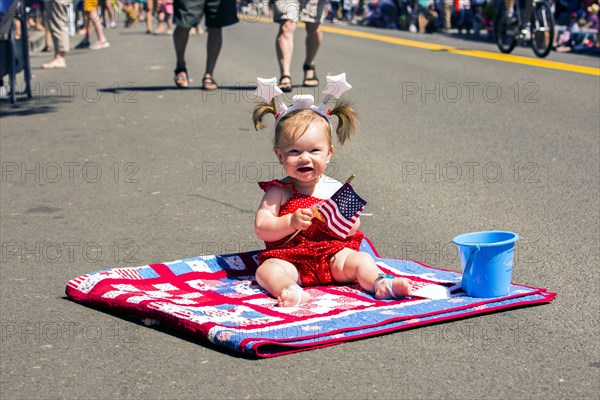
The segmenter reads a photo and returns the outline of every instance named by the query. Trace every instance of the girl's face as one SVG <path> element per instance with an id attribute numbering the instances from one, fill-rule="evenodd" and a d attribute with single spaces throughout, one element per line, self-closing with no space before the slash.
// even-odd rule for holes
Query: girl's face
<path id="1" fill-rule="evenodd" d="M 324 172 L 332 154 L 332 147 L 330 143 L 326 129 L 323 128 L 323 124 L 315 123 L 311 123 L 308 129 L 296 141 L 279 143 L 274 150 L 284 169 L 287 175 L 300 181 L 307 182 L 317 180 Z"/>

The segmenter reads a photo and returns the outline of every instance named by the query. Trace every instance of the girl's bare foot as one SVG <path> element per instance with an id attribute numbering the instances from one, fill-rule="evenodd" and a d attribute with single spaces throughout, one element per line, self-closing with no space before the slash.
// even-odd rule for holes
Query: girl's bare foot
<path id="1" fill-rule="evenodd" d="M 406 279 L 402 278 L 384 278 L 376 280 L 375 293 L 375 297 L 378 299 L 387 299 L 410 296 L 412 289 L 409 283 Z"/>
<path id="2" fill-rule="evenodd" d="M 301 304 L 307 303 L 310 299 L 310 295 L 303 290 L 300 286 L 294 284 L 283 289 L 279 297 L 277 299 L 279 307 L 295 307 Z"/>

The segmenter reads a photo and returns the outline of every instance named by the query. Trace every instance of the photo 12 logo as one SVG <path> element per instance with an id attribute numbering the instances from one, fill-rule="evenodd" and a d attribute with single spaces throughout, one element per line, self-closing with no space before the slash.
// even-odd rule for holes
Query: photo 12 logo
<path id="1" fill-rule="evenodd" d="M 460 264 L 460 260 L 456 245 L 451 242 L 431 242 L 401 241 L 399 244 L 399 259 L 417 260 L 424 263 L 433 264 L 446 263 L 459 268 Z M 518 266 L 527 266 L 548 260 L 552 255 L 552 250 L 538 240 L 529 240 L 521 239 L 516 243 L 513 258 L 514 264 Z M 492 257 L 498 254 L 491 247 L 488 255 Z"/>
<path id="2" fill-rule="evenodd" d="M 81 98 L 88 103 L 96 103 L 104 99 L 108 98 L 116 103 L 129 104 L 136 104 L 140 102 L 137 96 L 137 85 L 132 82 L 123 83 L 115 82 L 107 87 L 103 87 L 98 82 L 45 82 L 47 83 L 34 82 L 31 86 L 32 101 L 43 104 L 61 102 L 74 102 L 76 98 Z M 25 88 L 24 83 L 21 82 L 19 90 L 24 92 Z"/>
<path id="3" fill-rule="evenodd" d="M 460 182 L 474 183 L 476 182 L 497 183 L 503 180 L 521 184 L 538 184 L 542 182 L 540 171 L 540 166 L 534 162 L 517 162 L 507 165 L 497 162 L 492 161 L 482 162 L 471 161 L 461 162 L 455 162 L 451 161 L 443 163 L 437 162 L 423 162 L 405 161 L 401 163 L 401 179 L 402 183 L 418 182 L 423 183 L 447 183 L 452 184 Z"/>
<path id="4" fill-rule="evenodd" d="M 243 182 L 257 183 L 261 181 L 270 181 L 286 175 L 282 165 L 278 161 L 268 162 L 228 162 L 206 161 L 201 163 L 200 167 L 201 171 L 201 178 L 203 183 L 213 180 L 223 183 L 232 182 L 238 183 Z M 338 167 L 336 163 L 332 162 L 327 165 L 326 173 L 328 177 L 335 179 L 335 176 L 338 171 Z"/>
<path id="5" fill-rule="evenodd" d="M 515 103 L 539 103 L 538 93 L 540 88 L 536 82 L 527 82 L 523 83 L 515 82 L 508 86 L 503 87 L 502 85 L 496 82 L 425 82 L 402 82 L 401 91 L 402 99 L 402 103 L 415 102 L 423 103 L 430 102 L 438 103 L 442 102 L 453 103 L 461 102 L 472 103 L 482 101 L 486 103 L 496 103 L 502 100 L 511 101 Z"/>
<path id="6" fill-rule="evenodd" d="M 73 183 L 78 181 L 82 181 L 86 183 L 97 183 L 103 179 L 117 183 L 137 183 L 140 181 L 135 177 L 139 170 L 139 166 L 134 162 L 114 162 L 106 164 L 91 161 L 77 162 L 57 162 L 56 161 L 43 163 L 37 162 L 2 162 L 1 167 L 1 179 L 2 183 L 53 183 L 64 182 Z"/>
<path id="7" fill-rule="evenodd" d="M 139 342 L 141 338 L 139 332 L 142 327 L 136 324 L 113 322 L 104 324 L 91 322 L 65 321 L 0 321 L 0 343 L 13 343 L 43 345 L 50 345 L 58 343 L 73 343 L 79 341 L 97 344 L 103 341 L 111 343 L 134 343 Z"/>
<path id="8" fill-rule="evenodd" d="M 484 343 L 501 342 L 524 343 L 538 343 L 539 327 L 530 323 L 517 322 L 513 324 L 463 322 L 463 323 L 444 324 L 431 326 L 421 329 L 404 331 L 400 338 L 403 343 L 421 343 L 425 344 L 438 343 Z"/>
<path id="9" fill-rule="evenodd" d="M 12 260 L 20 260 L 21 263 L 39 262 L 50 263 L 70 263 L 83 261 L 89 263 L 109 262 L 120 263 L 133 263 L 138 262 L 136 256 L 139 250 L 139 246 L 133 241 L 125 239 L 123 242 L 116 241 L 107 246 L 96 242 L 2 242 L 0 247 L 1 251 L 1 262 L 6 263 Z"/>
<path id="10" fill-rule="evenodd" d="M 228 241 L 212 241 L 208 242 L 200 242 L 198 248 L 199 254 L 204 255 L 231 254 L 246 253 L 264 248 L 264 244 L 259 241 L 244 242 Z"/>

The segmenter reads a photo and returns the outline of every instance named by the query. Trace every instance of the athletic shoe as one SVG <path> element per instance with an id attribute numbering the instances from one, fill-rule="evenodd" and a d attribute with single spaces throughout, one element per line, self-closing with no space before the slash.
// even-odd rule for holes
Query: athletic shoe
<path id="1" fill-rule="evenodd" d="M 106 40 L 102 41 L 98 41 L 90 45 L 89 48 L 92 50 L 97 50 L 107 48 L 110 46 L 110 43 Z"/>

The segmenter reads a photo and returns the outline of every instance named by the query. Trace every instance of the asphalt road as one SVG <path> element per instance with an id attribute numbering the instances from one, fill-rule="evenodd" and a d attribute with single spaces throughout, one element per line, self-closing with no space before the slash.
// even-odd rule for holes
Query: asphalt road
<path id="1" fill-rule="evenodd" d="M 1 327 L 1 398 L 203 398 L 352 399 L 423 398 L 596 398 L 600 390 L 600 366 L 598 310 L 600 127 L 598 58 L 552 53 L 548 60 L 562 64 L 525 65 L 538 62 L 529 48 L 516 49 L 517 58 L 489 59 L 499 56 L 493 44 L 440 35 L 422 36 L 399 32 L 353 29 L 396 38 L 390 41 L 327 32 L 317 63 L 319 77 L 346 72 L 353 89 L 347 95 L 360 111 L 361 132 L 348 146 L 336 149 L 329 174 L 341 180 L 355 173 L 354 187 L 370 202 L 361 226 L 383 256 L 415 259 L 442 268 L 461 270 L 451 238 L 461 233 L 495 228 L 519 233 L 513 281 L 559 292 L 554 303 L 416 329 L 267 360 L 247 360 L 223 353 L 190 340 L 87 308 L 64 299 L 64 287 L 70 278 L 99 269 L 169 261 L 196 255 L 244 251 L 261 247 L 252 230 L 253 215 L 262 194 L 255 182 L 282 176 L 273 153 L 271 131 L 254 132 L 250 118 L 255 78 L 277 76 L 274 48 L 275 24 L 243 22 L 224 31 L 224 44 L 215 75 L 222 89 L 210 95 L 199 90 L 206 36 L 192 37 L 187 54 L 194 89 L 178 92 L 171 81 L 174 62 L 171 37 L 143 35 L 142 28 L 108 30 L 111 47 L 102 51 L 79 50 L 69 53 L 67 70 L 44 71 L 38 68 L 48 56 L 33 55 L 34 100 L 17 106 L 1 104 Z M 304 30 L 298 29 L 293 79 L 300 83 Z M 592 75 L 572 70 L 576 66 L 592 67 Z M 444 45 L 430 49 L 406 40 Z M 322 96 L 319 92 L 298 87 L 294 91 Z"/>

